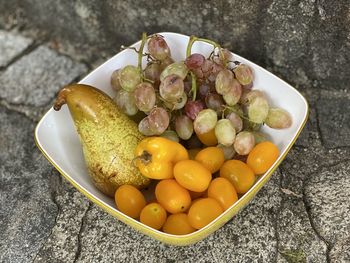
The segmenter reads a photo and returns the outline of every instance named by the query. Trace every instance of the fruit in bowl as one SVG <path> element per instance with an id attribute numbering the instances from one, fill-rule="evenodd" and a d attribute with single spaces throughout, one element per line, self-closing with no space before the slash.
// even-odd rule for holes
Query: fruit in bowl
<path id="1" fill-rule="evenodd" d="M 167 243 L 183 245 L 195 242 L 216 230 L 247 204 L 270 177 L 273 171 L 282 160 L 305 124 L 307 113 L 307 104 L 301 95 L 287 84 L 258 66 L 222 48 L 214 41 L 170 33 L 163 33 L 143 37 L 142 41 L 123 51 L 86 77 L 81 83 L 94 86 L 107 92 L 114 100 L 116 106 L 113 111 L 129 115 L 131 119 L 136 120 L 138 132 L 131 148 L 126 163 L 143 176 L 143 180 L 153 180 L 153 186 L 140 190 L 147 203 L 154 204 L 144 206 L 145 212 L 135 217 L 142 222 L 136 221 L 122 213 L 122 209 L 117 210 L 112 200 L 95 190 L 88 178 L 78 175 L 76 170 L 81 170 L 84 174 L 84 168 L 69 170 L 73 164 L 62 161 L 61 154 L 48 153 L 49 142 L 40 136 L 43 126 L 38 126 L 37 133 L 38 145 L 66 178 L 91 199 L 113 215 L 143 232 Z M 177 148 L 187 151 L 179 159 L 165 151 L 169 156 L 169 160 L 158 158 L 160 162 L 152 162 L 156 154 L 145 146 L 141 152 L 133 151 L 146 140 L 154 140 L 158 143 L 163 141 L 169 152 Z M 261 150 L 254 149 L 269 138 L 279 154 L 270 156 L 259 156 Z M 62 125 L 69 115 L 63 107 L 57 114 L 57 122 L 53 121 L 55 127 L 65 129 Z M 158 164 L 167 170 L 166 176 L 154 175 L 155 168 Z M 154 192 L 163 181 L 168 183 L 158 196 Z M 202 207 L 213 207 L 213 214 L 206 214 Z M 124 152 L 119 152 L 114 159 L 122 160 Z M 82 168 L 84 159 L 79 154 L 78 163 Z M 258 170 L 252 163 L 261 168 L 260 162 L 268 168 Z M 165 221 L 162 208 L 172 215 L 168 215 Z M 117 136 L 122 146 L 125 140 L 123 136 Z M 73 126 L 66 123 L 71 137 Z M 95 107 L 92 111 L 86 108 L 88 114 L 94 116 Z M 98 136 L 110 136 L 101 130 Z M 166 194 L 177 191 L 179 194 L 172 196 Z M 153 223 L 152 217 L 163 219 Z M 177 223 L 185 229 L 175 229 Z M 113 161 L 114 157 L 106 162 L 105 166 Z M 99 121 L 94 121 L 90 123 L 97 126 Z M 85 104 L 82 96 L 79 103 Z M 163 165 L 168 160 L 172 165 Z M 65 155 L 73 156 L 66 150 Z M 108 144 L 116 147 L 120 144 Z M 226 194 L 220 197 L 220 191 Z M 124 128 L 124 135 L 129 132 Z M 65 143 L 60 136 L 60 143 Z M 211 147 L 215 149 L 211 155 Z M 251 153 L 256 154 L 249 159 Z M 153 168 L 147 167 L 153 164 Z"/>

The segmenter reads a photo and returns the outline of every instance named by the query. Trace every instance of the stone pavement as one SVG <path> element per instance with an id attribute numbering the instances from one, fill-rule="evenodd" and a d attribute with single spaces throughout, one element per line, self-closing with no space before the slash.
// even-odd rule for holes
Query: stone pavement
<path id="1" fill-rule="evenodd" d="M 294 83 L 309 101 L 311 111 L 309 120 L 296 144 L 267 184 L 247 207 L 214 234 L 196 244 L 186 247 L 174 247 L 163 244 L 139 233 L 107 214 L 74 189 L 46 160 L 36 147 L 33 138 L 35 125 L 45 111 L 50 108 L 56 92 L 64 85 L 78 80 L 91 69 L 92 65 L 84 64 L 53 49 L 47 42 L 29 38 L 12 31 L 0 31 L 0 258 L 0 262 L 122 262 L 160 261 L 209 262 L 350 262 L 350 95 L 347 90 L 326 90 L 317 87 L 313 81 L 307 79 L 293 79 Z"/>

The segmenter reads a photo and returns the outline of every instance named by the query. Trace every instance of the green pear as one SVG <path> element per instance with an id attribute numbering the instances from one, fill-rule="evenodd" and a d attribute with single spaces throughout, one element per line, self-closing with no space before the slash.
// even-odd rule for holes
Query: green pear
<path id="1" fill-rule="evenodd" d="M 116 105 L 110 97 L 101 91 L 89 85 L 77 84 L 73 84 L 65 87 L 58 94 L 54 107 L 56 111 L 60 110 L 62 105 L 67 104 L 81 141 L 84 156 L 89 174 L 97 188 L 107 195 L 113 197 L 117 188 L 122 185 L 127 184 L 133 185 L 139 189 L 148 185 L 150 180 L 142 175 L 137 168 L 133 165 L 134 155 L 134 150 L 138 144 L 144 137 L 138 130 L 136 123 L 131 120 L 118 109 Z"/>

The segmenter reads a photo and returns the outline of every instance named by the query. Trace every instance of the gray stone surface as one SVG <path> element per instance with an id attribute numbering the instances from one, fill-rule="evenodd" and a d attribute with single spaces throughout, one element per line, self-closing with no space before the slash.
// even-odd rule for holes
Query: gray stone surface
<path id="1" fill-rule="evenodd" d="M 21 104 L 33 106 L 44 106 L 52 99 L 57 91 L 65 85 L 70 83 L 81 76 L 86 72 L 86 68 L 83 64 L 74 62 L 69 58 L 58 54 L 54 51 L 44 46 L 40 46 L 30 53 L 24 56 L 15 63 L 9 66 L 2 74 L 0 72 L 0 84 L 1 90 L 0 97 L 13 104 Z"/>
<path id="2" fill-rule="evenodd" d="M 34 262 L 58 262 L 62 261 L 69 262 L 73 261 L 78 253 L 79 243 L 79 233 L 82 227 L 82 220 L 89 206 L 88 200 L 80 193 L 73 188 L 68 182 L 64 181 L 63 186 L 60 190 L 61 190 L 55 197 L 55 201 L 58 207 L 59 208 L 55 226 L 51 229 L 51 234 L 39 251 Z"/>
<path id="3" fill-rule="evenodd" d="M 350 169 L 350 160 L 325 168 L 311 175 L 305 182 L 305 199 L 315 226 L 320 235 L 324 237 L 329 243 L 334 244 L 336 241 L 348 239 L 350 236 Z"/>
<path id="4" fill-rule="evenodd" d="M 9 63 L 17 56 L 32 44 L 33 42 L 31 39 L 24 37 L 20 35 L 9 32 L 8 31 L 0 30 L 0 68 L 4 67 Z"/>
<path id="5" fill-rule="evenodd" d="M 329 148 L 333 148 L 343 146 L 350 146 L 350 99 L 345 97 L 343 98 L 336 98 L 330 99 L 326 98 L 320 99 L 317 105 L 317 110 L 319 115 L 320 129 L 322 138 L 325 146 Z"/>
<path id="6" fill-rule="evenodd" d="M 31 262 L 39 249 L 50 235 L 52 227 L 54 226 L 57 213 L 57 207 L 52 198 L 55 192 L 55 186 L 57 183 L 57 174 L 46 161 L 36 148 L 33 141 L 33 132 L 34 124 L 22 115 L 14 112 L 11 112 L 0 106 L 0 143 L 1 147 L 0 158 L 0 262 Z"/>
<path id="7" fill-rule="evenodd" d="M 337 263 L 350 262 L 350 238 L 346 238 L 348 239 L 341 240 L 335 243 L 333 247 L 330 252 L 330 256 L 329 257 L 331 262 Z"/>

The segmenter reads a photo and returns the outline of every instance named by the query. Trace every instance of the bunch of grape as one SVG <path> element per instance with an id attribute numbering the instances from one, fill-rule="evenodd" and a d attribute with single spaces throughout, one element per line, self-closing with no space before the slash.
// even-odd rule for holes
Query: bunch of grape
<path id="1" fill-rule="evenodd" d="M 203 144 L 207 146 L 217 145 L 224 150 L 226 159 L 231 159 L 235 154 L 242 155 L 247 155 L 256 144 L 267 139 L 267 136 L 258 130 L 265 124 L 272 128 L 281 129 L 290 127 L 292 123 L 291 115 L 283 109 L 270 107 L 266 94 L 262 90 L 253 89 L 254 73 L 250 66 L 234 60 L 232 53 L 210 40 L 195 37 L 191 37 L 187 49 L 187 56 L 185 60 L 176 62 L 172 59 L 170 49 L 164 38 L 157 34 L 147 37 L 144 33 L 140 49 L 138 66 L 129 65 L 114 71 L 111 77 L 111 85 L 117 93 L 114 100 L 119 108 L 126 114 L 130 116 L 137 115 L 142 118 L 138 125 L 139 131 L 146 136 L 162 136 L 175 141 L 183 143 L 187 148 L 201 148 Z M 198 53 L 191 54 L 191 47 L 195 41 L 204 41 L 213 45 L 213 51 L 208 58 Z M 147 56 L 147 65 L 143 69 L 141 61 L 143 56 Z M 147 42 L 148 52 L 144 53 L 143 49 Z"/>

